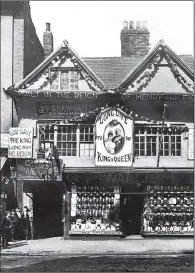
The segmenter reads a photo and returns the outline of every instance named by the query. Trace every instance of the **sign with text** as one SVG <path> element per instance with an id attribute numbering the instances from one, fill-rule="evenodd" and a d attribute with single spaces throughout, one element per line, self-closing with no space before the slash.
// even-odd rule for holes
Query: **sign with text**
<path id="1" fill-rule="evenodd" d="M 133 156 L 133 133 L 134 123 L 132 119 L 125 113 L 121 110 L 116 108 L 107 108 L 100 113 L 96 119 L 96 147 L 95 162 L 97 166 L 132 166 Z"/>
<path id="2" fill-rule="evenodd" d="M 10 128 L 9 131 L 9 138 L 8 153 L 8 157 L 11 158 L 32 158 L 33 137 L 33 128 Z"/>
<path id="3" fill-rule="evenodd" d="M 47 172 L 49 175 L 50 171 L 55 178 L 56 179 L 52 178 L 52 180 L 62 181 L 62 172 L 63 162 L 60 158 L 59 167 L 55 159 L 52 159 L 52 161 L 45 163 L 38 162 L 38 165 L 36 160 L 20 160 L 17 165 L 17 179 L 21 179 L 28 180 L 34 179 L 38 180 L 42 179 L 41 176 L 41 175 L 43 172 L 43 165 L 44 163 L 44 168 L 47 169 Z"/>
<path id="4" fill-rule="evenodd" d="M 194 129 L 189 129 L 188 142 L 188 159 L 190 160 L 194 160 Z"/>

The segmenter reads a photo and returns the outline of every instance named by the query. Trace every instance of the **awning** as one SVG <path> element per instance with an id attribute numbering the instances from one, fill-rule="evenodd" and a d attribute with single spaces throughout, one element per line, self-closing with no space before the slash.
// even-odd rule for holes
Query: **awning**
<path id="1" fill-rule="evenodd" d="M 0 172 L 2 170 L 5 163 L 7 159 L 6 157 L 0 157 L 0 168 L 1 166 Z"/>

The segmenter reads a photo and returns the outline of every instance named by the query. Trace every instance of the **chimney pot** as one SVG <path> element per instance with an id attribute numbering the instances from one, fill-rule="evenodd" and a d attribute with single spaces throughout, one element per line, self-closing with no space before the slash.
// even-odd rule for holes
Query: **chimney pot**
<path id="1" fill-rule="evenodd" d="M 128 29 L 128 21 L 124 21 L 123 24 L 123 29 Z"/>
<path id="2" fill-rule="evenodd" d="M 47 22 L 46 25 L 46 31 L 50 31 L 50 23 Z"/>
<path id="3" fill-rule="evenodd" d="M 143 30 L 147 30 L 147 21 L 143 21 L 142 24 L 142 28 Z"/>
<path id="4" fill-rule="evenodd" d="M 136 29 L 140 29 L 140 21 L 136 21 Z"/>
<path id="5" fill-rule="evenodd" d="M 134 29 L 134 22 L 133 21 L 129 21 L 129 29 Z"/>
<path id="6" fill-rule="evenodd" d="M 46 23 L 46 30 L 43 34 L 43 46 L 45 58 L 49 56 L 53 51 L 53 35 L 51 31 L 50 30 L 50 25 L 51 27 L 50 23 Z"/>

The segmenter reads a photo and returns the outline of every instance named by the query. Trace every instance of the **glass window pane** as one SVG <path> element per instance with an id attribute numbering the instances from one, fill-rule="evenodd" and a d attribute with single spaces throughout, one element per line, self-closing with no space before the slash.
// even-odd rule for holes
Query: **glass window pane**
<path id="1" fill-rule="evenodd" d="M 145 154 L 144 150 L 141 150 L 140 152 L 140 156 L 144 156 Z"/>
<path id="2" fill-rule="evenodd" d="M 175 136 L 171 136 L 171 142 L 175 142 Z"/>
<path id="3" fill-rule="evenodd" d="M 144 142 L 145 137 L 144 136 L 140 136 L 140 142 Z"/>
<path id="4" fill-rule="evenodd" d="M 145 143 L 140 143 L 140 149 L 143 149 L 143 151 L 145 147 Z"/>
<path id="5" fill-rule="evenodd" d="M 171 150 L 171 156 L 175 156 L 175 150 Z"/>
<path id="6" fill-rule="evenodd" d="M 181 143 L 177 143 L 176 145 L 177 149 L 181 149 Z"/>
<path id="7" fill-rule="evenodd" d="M 168 149 L 169 148 L 169 144 L 168 143 L 164 143 L 164 149 Z"/>
<path id="8" fill-rule="evenodd" d="M 94 157 L 94 150 L 90 150 L 90 157 Z"/>

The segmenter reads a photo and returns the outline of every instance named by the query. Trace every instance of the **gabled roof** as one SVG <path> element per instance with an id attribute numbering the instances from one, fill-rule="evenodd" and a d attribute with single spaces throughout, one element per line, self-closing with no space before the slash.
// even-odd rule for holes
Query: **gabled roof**
<path id="1" fill-rule="evenodd" d="M 95 58 L 83 58 L 85 62 L 89 65 L 96 74 L 110 89 L 115 88 L 116 88 L 129 73 L 131 71 L 140 63 L 143 58 L 144 57 L 137 56 L 135 57 L 121 57 Z"/>
<path id="2" fill-rule="evenodd" d="M 80 58 L 78 54 L 72 48 L 69 44 L 68 41 L 64 40 L 62 44 L 52 53 L 38 66 L 29 74 L 22 80 L 19 83 L 15 84 L 13 88 L 11 89 L 19 89 L 28 84 L 35 78 L 52 64 L 52 60 L 53 62 L 59 55 L 61 53 L 64 51 L 66 51 L 73 56 L 74 59 L 73 62 L 76 61 L 82 69 L 82 70 L 86 72 L 90 78 L 94 81 L 95 84 L 102 89 L 106 89 L 106 87 L 104 83 L 103 83 L 101 79 L 99 79 L 92 69 L 86 64 L 82 58 Z"/>
<path id="3" fill-rule="evenodd" d="M 142 56 L 122 57 L 85 57 L 81 58 L 72 48 L 66 40 L 64 40 L 63 43 L 26 77 L 18 83 L 11 87 L 7 89 L 7 91 L 18 90 L 24 88 L 27 86 L 42 73 L 51 66 L 53 61 L 60 56 L 64 52 L 68 52 L 73 58 L 79 66 L 92 80 L 102 91 L 110 89 L 118 89 L 122 88 L 135 79 L 139 75 L 140 71 L 144 69 L 150 61 L 155 55 L 160 47 L 167 50 L 171 58 L 178 66 L 189 78 L 193 80 L 194 76 L 193 69 L 193 65 L 194 61 L 192 56 L 188 55 L 183 55 L 179 56 L 167 45 L 166 45 L 162 39 L 144 58 Z"/>
<path id="4" fill-rule="evenodd" d="M 172 50 L 169 46 L 164 43 L 164 40 L 160 40 L 156 46 L 149 52 L 135 68 L 127 75 L 117 87 L 118 89 L 122 88 L 135 79 L 144 68 L 145 67 L 149 64 L 152 59 L 158 52 L 160 48 L 165 52 L 165 51 L 168 52 L 168 53 L 171 58 L 186 75 L 192 80 L 194 79 L 194 73 L 192 69 Z"/>
<path id="5" fill-rule="evenodd" d="M 83 57 L 84 61 L 89 65 L 96 74 L 110 89 L 115 88 L 119 85 L 121 84 L 121 83 L 132 70 L 143 61 L 143 57 L 141 56 L 133 56 L 131 57 L 91 57 L 93 58 L 87 57 Z M 179 56 L 183 62 L 185 62 L 189 68 L 193 69 L 194 61 L 192 56 L 190 55 L 179 55 Z"/>

